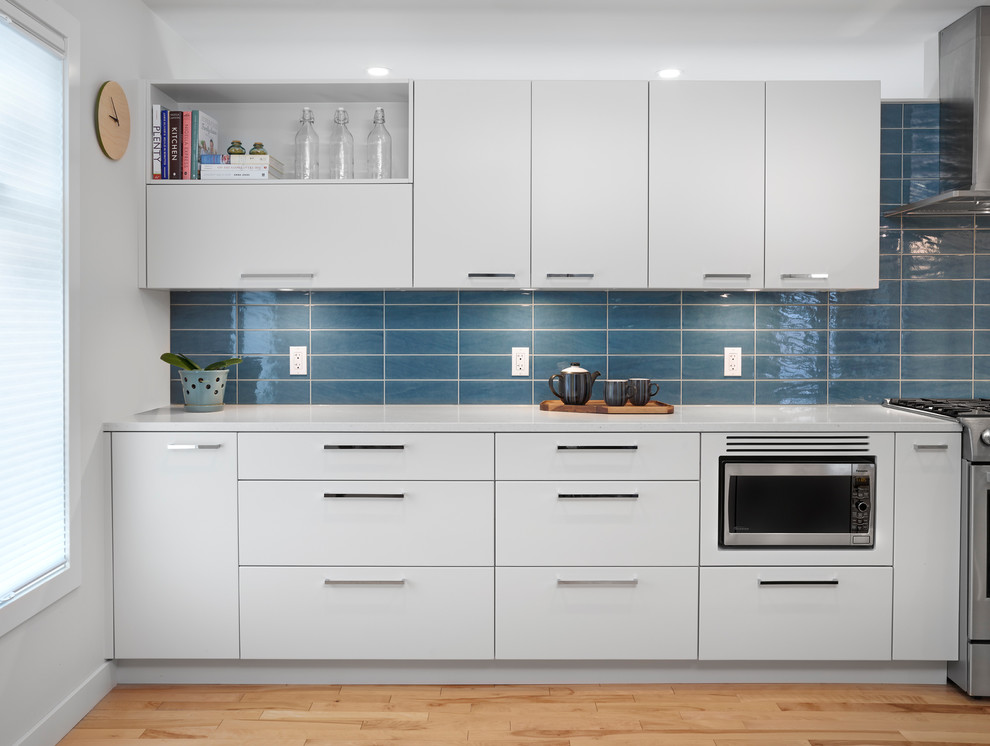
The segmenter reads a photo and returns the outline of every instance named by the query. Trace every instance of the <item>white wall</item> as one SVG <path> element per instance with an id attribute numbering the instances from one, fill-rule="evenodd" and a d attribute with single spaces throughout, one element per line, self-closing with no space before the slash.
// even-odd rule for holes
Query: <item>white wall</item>
<path id="1" fill-rule="evenodd" d="M 63 720 L 88 697 L 101 696 L 112 680 L 113 669 L 104 663 L 109 620 L 107 614 L 110 589 L 106 580 L 106 560 L 109 553 L 102 422 L 168 402 L 168 368 L 157 357 L 168 348 L 169 318 L 168 293 L 137 290 L 138 207 L 144 197 L 140 173 L 141 148 L 133 131 L 127 155 L 115 163 L 101 153 L 95 136 L 93 110 L 99 85 L 110 78 L 121 82 L 133 107 L 138 99 L 138 79 L 148 77 L 190 76 L 205 70 L 194 54 L 138 0 L 58 0 L 58 4 L 80 21 L 80 142 L 71 164 L 81 170 L 80 239 L 77 255 L 70 258 L 80 285 L 70 288 L 70 323 L 76 348 L 69 373 L 75 378 L 75 440 L 70 442 L 78 469 L 70 477 L 81 527 L 82 577 L 79 588 L 0 638 L 0 744 L 54 744 L 72 723 Z M 41 9 L 50 0 L 22 0 L 30 8 Z M 65 698 L 70 698 L 69 706 L 57 710 Z M 83 693 L 74 699 L 70 696 L 82 686 Z"/>

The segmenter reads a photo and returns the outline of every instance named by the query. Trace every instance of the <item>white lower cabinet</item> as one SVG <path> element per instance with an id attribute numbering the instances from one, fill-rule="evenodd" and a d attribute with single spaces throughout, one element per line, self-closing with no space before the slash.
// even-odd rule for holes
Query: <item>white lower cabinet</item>
<path id="1" fill-rule="evenodd" d="M 497 659 L 590 660 L 694 659 L 697 655 L 697 568 L 619 567 L 569 567 L 500 567 L 496 569 L 496 655 Z"/>
<path id="2" fill-rule="evenodd" d="M 242 567 L 240 571 L 241 627 L 241 659 L 305 659 L 430 660 L 491 659 L 493 655 L 494 585 L 492 568 L 370 567 Z"/>
<path id="3" fill-rule="evenodd" d="M 891 660 L 892 567 L 702 567 L 700 578 L 699 629 L 699 659 L 704 660 L 809 660 L 873 661 Z"/>

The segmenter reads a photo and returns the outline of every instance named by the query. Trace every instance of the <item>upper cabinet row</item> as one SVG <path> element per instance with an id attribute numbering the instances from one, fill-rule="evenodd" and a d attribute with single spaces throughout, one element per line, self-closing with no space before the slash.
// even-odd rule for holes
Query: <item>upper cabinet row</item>
<path id="1" fill-rule="evenodd" d="M 151 84 L 149 103 L 215 111 L 222 130 L 261 140 L 291 168 L 292 136 L 302 105 L 314 106 L 325 159 L 329 120 L 338 105 L 349 109 L 355 141 L 355 181 L 147 182 L 147 288 L 468 288 L 841 289 L 878 287 L 879 85 L 874 82 L 416 81 L 414 106 L 410 84 L 345 84 L 317 89 L 316 84 Z M 375 182 L 360 178 L 366 118 L 380 104 L 393 139 L 393 179 Z"/>

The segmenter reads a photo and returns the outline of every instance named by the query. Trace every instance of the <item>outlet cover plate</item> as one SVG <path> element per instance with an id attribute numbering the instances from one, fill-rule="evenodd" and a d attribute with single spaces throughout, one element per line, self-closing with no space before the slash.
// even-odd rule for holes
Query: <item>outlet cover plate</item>
<path id="1" fill-rule="evenodd" d="M 290 346 L 289 351 L 290 375 L 307 375 L 307 346 Z"/>
<path id="2" fill-rule="evenodd" d="M 742 351 L 741 347 L 724 347 L 724 377 L 739 377 L 742 375 L 741 366 L 741 359 Z"/>
<path id="3" fill-rule="evenodd" d="M 529 376 L 529 347 L 512 347 L 512 359 L 511 376 Z"/>

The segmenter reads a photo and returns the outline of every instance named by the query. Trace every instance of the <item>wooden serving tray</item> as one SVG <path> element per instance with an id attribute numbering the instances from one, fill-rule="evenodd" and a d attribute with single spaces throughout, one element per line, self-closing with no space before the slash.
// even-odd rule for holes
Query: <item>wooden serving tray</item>
<path id="1" fill-rule="evenodd" d="M 540 403 L 540 409 L 544 411 L 559 412 L 573 412 L 607 414 L 668 414 L 673 413 L 674 409 L 673 405 L 653 400 L 642 406 L 636 406 L 629 403 L 622 406 L 609 406 L 602 400 L 591 400 L 583 405 L 568 405 L 559 400 L 547 400 Z"/>

